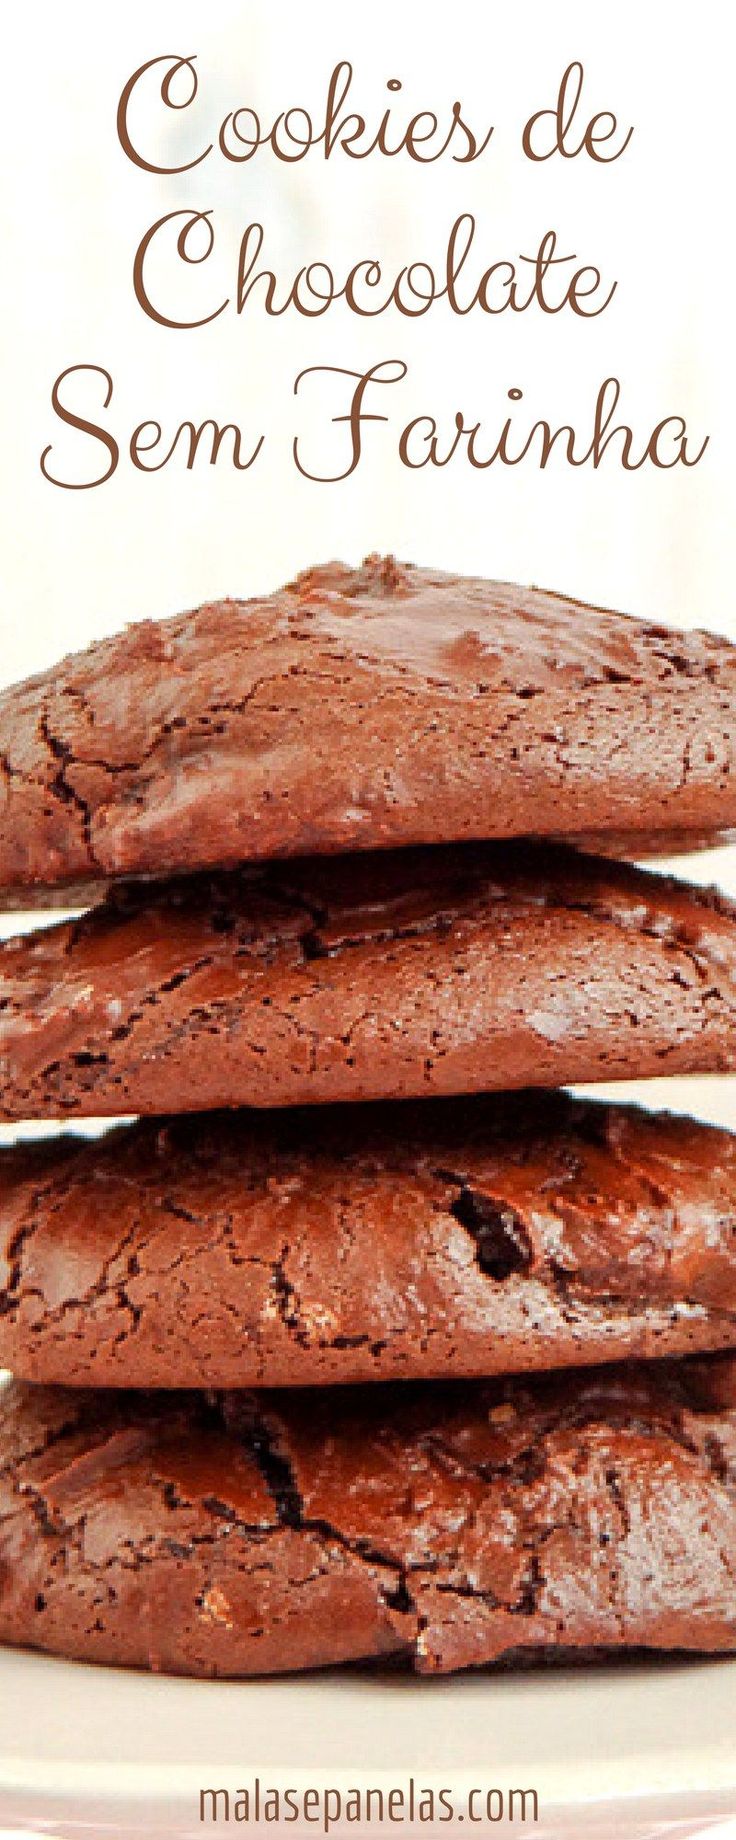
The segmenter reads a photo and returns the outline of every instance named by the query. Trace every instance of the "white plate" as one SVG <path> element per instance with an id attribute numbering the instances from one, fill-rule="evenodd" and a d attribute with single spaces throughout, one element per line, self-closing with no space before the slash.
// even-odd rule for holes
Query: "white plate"
<path id="1" fill-rule="evenodd" d="M 736 1660 L 651 1661 L 424 1681 L 397 1673 L 349 1671 L 254 1683 L 201 1683 L 77 1665 L 15 1651 L 0 1654 L 0 1824 L 75 1835 L 82 1825 L 117 1833 L 205 1833 L 199 1819 L 199 1789 L 224 1786 L 233 1798 L 259 1776 L 262 1788 L 327 1784 L 345 1793 L 355 1785 L 402 1789 L 447 1786 L 461 1812 L 471 1788 L 536 1788 L 539 1800 L 537 1834 L 645 1834 L 662 1821 L 680 1836 L 700 1830 L 700 1822 L 736 1823 Z M 374 1831 L 333 1827 L 332 1834 Z"/>

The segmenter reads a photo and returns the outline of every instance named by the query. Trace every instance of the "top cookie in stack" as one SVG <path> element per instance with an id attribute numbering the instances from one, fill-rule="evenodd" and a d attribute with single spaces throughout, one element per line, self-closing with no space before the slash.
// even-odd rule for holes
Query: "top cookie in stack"
<path id="1" fill-rule="evenodd" d="M 667 846 L 736 825 L 736 648 L 707 632 L 678 633 L 548 593 L 422 569 L 373 556 L 355 571 L 337 563 L 310 570 L 267 599 L 217 602 L 173 619 L 139 624 L 0 696 L 0 887 L 18 905 L 74 882 L 232 866 L 245 861 L 475 839 L 566 835 L 616 846 L 616 833 L 648 833 Z M 642 852 L 636 836 L 626 854 Z"/>

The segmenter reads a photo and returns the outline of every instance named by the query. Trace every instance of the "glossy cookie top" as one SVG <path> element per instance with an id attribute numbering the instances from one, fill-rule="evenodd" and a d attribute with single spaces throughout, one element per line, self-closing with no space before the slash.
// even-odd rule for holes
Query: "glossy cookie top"
<path id="1" fill-rule="evenodd" d="M 539 590 L 456 576 L 372 556 L 357 570 L 336 562 L 312 569 L 266 599 L 220 601 L 165 621 L 144 621 L 0 696 L 0 880 L 3 896 L 99 878 L 233 865 L 243 860 L 487 837 L 619 832 L 677 833 L 683 840 L 736 825 L 733 737 L 736 726 L 736 648 L 706 632 L 679 633 Z"/>

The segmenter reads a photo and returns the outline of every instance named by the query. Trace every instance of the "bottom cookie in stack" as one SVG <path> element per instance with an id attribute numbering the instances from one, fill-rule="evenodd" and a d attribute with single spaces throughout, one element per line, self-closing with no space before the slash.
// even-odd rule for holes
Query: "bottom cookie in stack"
<path id="1" fill-rule="evenodd" d="M 427 1674 L 484 1665 L 521 1654 L 634 1648 L 723 1651 L 736 1647 L 736 1358 L 717 1355 L 680 1361 L 613 1366 L 535 1378 L 252 1394 L 93 1392 L 10 1383 L 0 1396 L 0 1639 L 71 1656 L 192 1675 L 261 1675 L 396 1654 Z"/>

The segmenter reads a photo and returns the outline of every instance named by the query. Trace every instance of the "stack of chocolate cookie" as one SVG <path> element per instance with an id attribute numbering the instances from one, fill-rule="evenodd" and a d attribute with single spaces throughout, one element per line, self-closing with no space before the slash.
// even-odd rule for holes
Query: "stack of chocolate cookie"
<path id="1" fill-rule="evenodd" d="M 546 594 L 369 559 L 360 569 L 316 568 L 267 600 L 216 603 L 167 622 L 141 624 L 0 697 L 0 880 L 5 906 L 84 905 L 83 915 L 9 940 L 0 949 L 0 1116 L 7 1121 L 142 1115 L 96 1140 L 69 1134 L 0 1151 L 0 1361 L 17 1376 L 0 1393 L 0 1638 L 76 1656 L 199 1674 L 251 1674 L 399 1653 L 429 1672 L 554 1651 L 736 1648 L 736 1136 L 695 1122 L 554 1091 L 569 1082 L 736 1069 L 736 906 L 620 859 L 696 845 L 736 826 L 736 649 L 706 633 L 679 634 Z"/>

